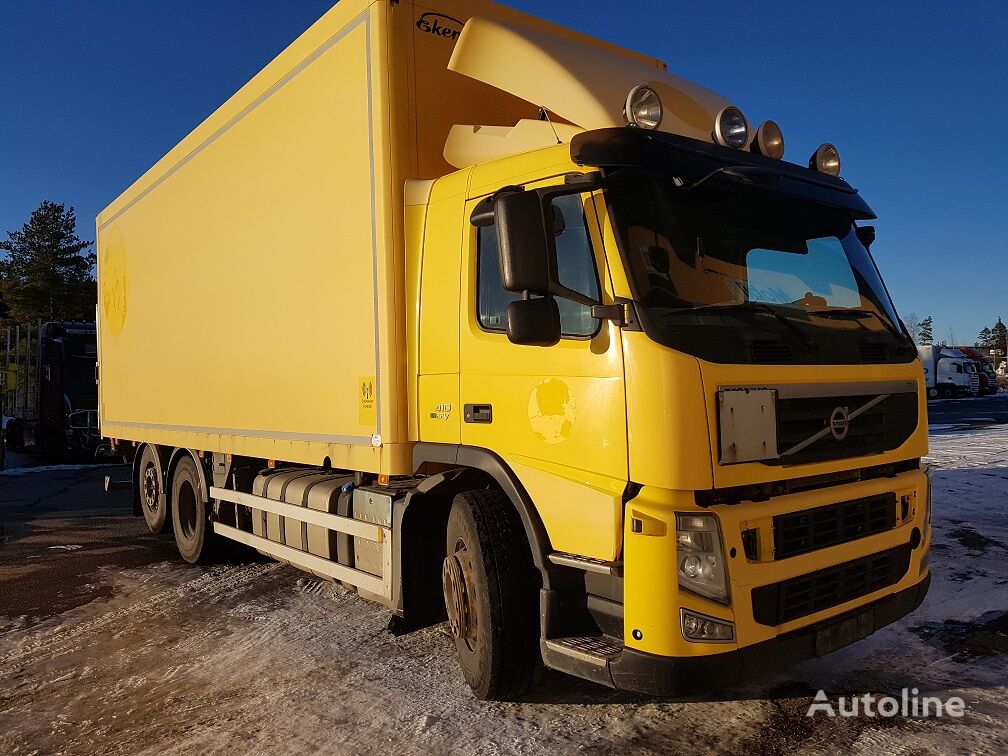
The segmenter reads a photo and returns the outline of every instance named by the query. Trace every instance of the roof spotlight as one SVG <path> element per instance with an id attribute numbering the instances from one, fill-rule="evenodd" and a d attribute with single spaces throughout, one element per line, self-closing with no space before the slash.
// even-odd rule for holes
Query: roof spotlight
<path id="1" fill-rule="evenodd" d="M 713 137 L 718 144 L 738 149 L 744 147 L 749 137 L 749 129 L 745 117 L 739 109 L 733 106 L 727 106 L 720 111 L 716 117 Z"/>
<path id="2" fill-rule="evenodd" d="M 645 85 L 640 85 L 633 88 L 628 95 L 624 108 L 624 114 L 628 124 L 642 128 L 652 130 L 657 129 L 663 118 L 663 108 L 661 100 L 657 93 L 651 88 Z"/>
<path id="3" fill-rule="evenodd" d="M 781 159 L 784 154 L 784 139 L 781 130 L 776 122 L 772 120 L 766 120 L 758 127 L 752 149 L 762 155 L 776 159 Z"/>
<path id="4" fill-rule="evenodd" d="M 818 147 L 809 160 L 809 167 L 831 176 L 839 176 L 841 168 L 841 163 L 839 154 L 837 149 L 833 144 L 825 143 Z"/>

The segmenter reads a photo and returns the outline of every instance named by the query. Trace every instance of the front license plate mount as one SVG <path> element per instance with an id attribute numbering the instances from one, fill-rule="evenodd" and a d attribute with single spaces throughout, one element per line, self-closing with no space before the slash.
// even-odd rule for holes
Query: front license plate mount
<path id="1" fill-rule="evenodd" d="M 816 632 L 815 641 L 815 656 L 822 656 L 849 645 L 870 635 L 875 630 L 874 611 L 869 610 L 824 627 Z"/>

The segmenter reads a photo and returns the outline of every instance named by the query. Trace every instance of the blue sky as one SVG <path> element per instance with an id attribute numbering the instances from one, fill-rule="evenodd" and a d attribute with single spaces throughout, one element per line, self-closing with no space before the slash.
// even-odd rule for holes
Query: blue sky
<path id="1" fill-rule="evenodd" d="M 773 117 L 784 129 L 788 159 L 803 163 L 819 143 L 832 140 L 842 153 L 844 176 L 858 188 L 880 216 L 874 253 L 901 314 L 934 315 L 936 337 L 972 343 L 979 329 L 1008 314 L 1008 46 L 1008 2 L 997 0 L 950 2 L 832 2 L 606 3 L 595 0 L 511 1 L 507 4 L 667 60 L 671 71 L 727 95 L 754 122 Z M 44 198 L 76 207 L 82 237 L 93 239 L 93 216 L 325 11 L 331 1 L 185 0 L 158 3 L 129 1 L 8 0 L 0 5 L 0 233 L 19 227 Z"/>

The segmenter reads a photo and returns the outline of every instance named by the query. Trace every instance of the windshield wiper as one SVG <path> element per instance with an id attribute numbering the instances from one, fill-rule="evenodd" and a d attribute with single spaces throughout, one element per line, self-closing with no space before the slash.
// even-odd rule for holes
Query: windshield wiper
<path id="1" fill-rule="evenodd" d="M 722 175 L 742 183 L 765 186 L 778 182 L 782 177 L 782 173 L 760 166 L 752 166 L 738 165 L 721 167 L 709 173 L 692 184 L 682 187 L 690 189 L 698 187 L 713 177 Z"/>
<path id="2" fill-rule="evenodd" d="M 833 310 L 810 310 L 809 314 L 824 316 L 835 316 L 862 319 L 866 317 L 873 317 L 879 321 L 883 326 L 887 330 L 903 340 L 907 340 L 907 336 L 895 327 L 889 320 L 878 313 L 872 310 L 860 308 L 844 308 Z"/>
<path id="3" fill-rule="evenodd" d="M 713 304 L 673 310 L 666 315 L 672 316 L 727 312 L 732 311 L 763 312 L 772 315 L 798 336 L 807 350 L 813 349 L 815 344 L 804 331 L 770 305 L 761 302 L 748 301 L 744 302 Z"/>

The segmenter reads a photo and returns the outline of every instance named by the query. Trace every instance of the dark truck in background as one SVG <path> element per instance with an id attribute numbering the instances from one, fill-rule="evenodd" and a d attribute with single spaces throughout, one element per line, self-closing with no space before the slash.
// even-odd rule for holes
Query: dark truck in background
<path id="1" fill-rule="evenodd" d="M 37 326 L 9 326 L 6 333 L 5 350 L 0 361 L 4 371 L 0 385 L 0 408 L 2 412 L 3 438 L 7 450 L 57 456 L 95 456 L 102 446 L 97 417 L 98 395 L 96 380 L 97 342 L 95 323 L 87 322 L 39 322 Z"/>

